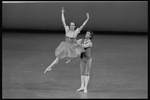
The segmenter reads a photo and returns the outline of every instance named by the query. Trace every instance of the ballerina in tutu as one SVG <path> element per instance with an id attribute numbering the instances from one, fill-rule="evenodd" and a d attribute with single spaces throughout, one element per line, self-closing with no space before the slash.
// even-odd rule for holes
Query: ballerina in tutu
<path id="1" fill-rule="evenodd" d="M 79 28 L 75 29 L 76 25 L 75 22 L 70 22 L 70 27 L 66 25 L 64 14 L 65 11 L 63 7 L 62 8 L 61 12 L 62 14 L 62 19 L 63 25 L 65 29 L 65 41 L 62 41 L 58 47 L 56 48 L 55 53 L 56 59 L 52 62 L 50 66 L 48 66 L 46 70 L 43 72 L 46 73 L 46 72 L 51 70 L 52 66 L 58 63 L 60 59 L 66 58 L 68 61 L 66 63 L 70 62 L 70 60 L 79 56 L 80 56 L 81 53 L 85 51 L 83 46 L 77 43 L 76 40 L 77 35 L 78 35 L 89 19 L 89 15 L 87 12 L 87 19 L 85 21 Z"/>

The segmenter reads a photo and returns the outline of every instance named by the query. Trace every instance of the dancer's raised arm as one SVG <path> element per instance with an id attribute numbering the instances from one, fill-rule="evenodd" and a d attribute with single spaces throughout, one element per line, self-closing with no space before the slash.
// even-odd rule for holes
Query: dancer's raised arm
<path id="1" fill-rule="evenodd" d="M 66 28 L 66 24 L 64 14 L 65 11 L 63 7 L 62 8 L 61 12 L 62 14 L 62 20 L 64 27 L 65 28 Z"/>
<path id="2" fill-rule="evenodd" d="M 83 24 L 81 25 L 79 29 L 80 29 L 81 32 L 82 29 L 86 24 L 89 19 L 89 13 L 86 13 L 87 17 L 87 18 Z"/>

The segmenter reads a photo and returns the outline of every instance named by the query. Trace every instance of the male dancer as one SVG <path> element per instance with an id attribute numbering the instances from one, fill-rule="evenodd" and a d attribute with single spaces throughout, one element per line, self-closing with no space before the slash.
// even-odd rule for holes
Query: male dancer
<path id="1" fill-rule="evenodd" d="M 87 31 L 85 37 L 84 41 L 83 42 L 85 43 L 82 44 L 82 39 L 80 39 L 77 41 L 78 43 L 83 45 L 83 46 L 85 50 L 85 52 L 82 52 L 80 57 L 81 59 L 80 63 L 81 75 L 81 87 L 76 91 L 80 91 L 83 90 L 85 94 L 86 92 L 87 94 L 87 87 L 90 77 L 90 72 L 92 60 L 91 53 L 92 43 L 91 39 L 93 38 L 94 33 L 91 31 Z"/>

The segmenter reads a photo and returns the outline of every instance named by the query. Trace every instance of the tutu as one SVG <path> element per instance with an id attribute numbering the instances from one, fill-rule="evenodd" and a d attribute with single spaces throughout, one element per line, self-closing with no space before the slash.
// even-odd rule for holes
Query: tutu
<path id="1" fill-rule="evenodd" d="M 66 41 L 62 41 L 58 47 L 56 48 L 55 52 L 55 56 L 56 56 L 61 59 L 63 59 L 65 57 L 70 58 L 74 58 L 78 57 L 81 53 L 82 52 L 84 52 L 85 51 L 83 47 L 79 44 L 77 44 L 75 39 L 73 38 L 69 39 L 71 38 L 66 38 Z"/>

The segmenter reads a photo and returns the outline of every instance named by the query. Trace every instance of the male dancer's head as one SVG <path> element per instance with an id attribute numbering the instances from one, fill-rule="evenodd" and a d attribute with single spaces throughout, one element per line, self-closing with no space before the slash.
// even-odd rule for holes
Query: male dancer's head
<path id="1" fill-rule="evenodd" d="M 92 37 L 93 39 L 94 33 L 90 30 L 86 32 L 85 37 L 86 39 L 90 39 L 91 41 Z"/>

